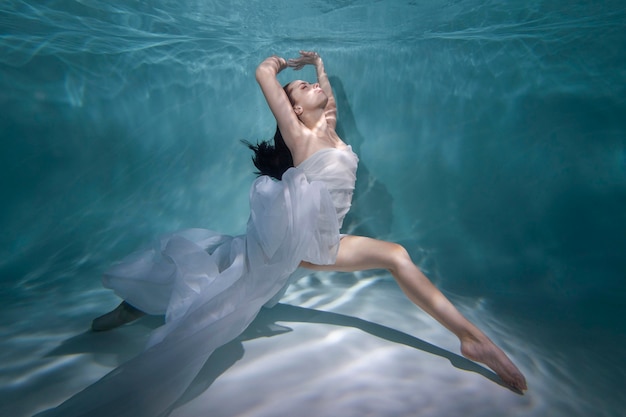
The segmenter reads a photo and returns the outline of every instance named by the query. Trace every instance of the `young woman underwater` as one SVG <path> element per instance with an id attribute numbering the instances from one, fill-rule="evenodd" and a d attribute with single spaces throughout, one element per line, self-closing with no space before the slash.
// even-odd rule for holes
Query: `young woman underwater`
<path id="1" fill-rule="evenodd" d="M 245 235 L 232 237 L 203 229 L 189 229 L 162 237 L 156 248 L 135 253 L 107 271 L 103 279 L 105 286 L 113 289 L 124 301 L 114 310 L 94 320 L 92 327 L 96 331 L 112 329 L 146 314 L 166 314 L 165 324 L 154 331 L 144 352 L 45 415 L 102 415 L 157 416 L 170 408 L 191 382 L 213 351 L 236 337 L 248 326 L 262 306 L 275 304 L 291 281 L 314 270 L 349 272 L 370 269 L 386 269 L 392 274 L 408 298 L 457 336 L 464 356 L 488 366 L 515 392 L 527 390 L 524 376 L 500 348 L 464 317 L 418 268 L 401 245 L 365 237 L 339 234 L 339 230 L 350 205 L 355 182 L 358 158 L 336 133 L 337 111 L 334 96 L 321 58 L 317 53 L 301 51 L 298 58 L 286 60 L 277 56 L 268 57 L 256 68 L 256 78 L 278 125 L 274 143 L 247 144 L 255 153 L 254 162 L 260 173 L 250 192 L 251 212 Z M 318 83 L 294 80 L 282 88 L 276 74 L 289 67 L 299 70 L 306 65 L 315 65 Z"/>
<path id="2" fill-rule="evenodd" d="M 338 150 L 350 154 L 352 149 L 342 141 L 335 131 L 337 120 L 337 111 L 334 96 L 321 58 L 316 52 L 300 51 L 300 57 L 286 61 L 279 57 L 269 57 L 258 67 L 256 76 L 269 106 L 277 121 L 278 127 L 297 167 L 325 150 Z M 366 237 L 346 235 L 342 237 L 334 264 L 318 265 L 304 261 L 300 265 L 305 268 L 314 270 L 351 272 L 370 269 L 388 269 L 410 300 L 429 314 L 459 338 L 463 356 L 489 366 L 508 386 L 517 391 L 527 390 L 525 378 L 508 357 L 481 331 L 466 319 L 428 279 L 412 261 L 406 250 L 400 245 Z M 300 80 L 292 81 L 284 89 L 280 87 L 275 75 L 287 67 L 299 69 L 308 64 L 316 67 L 318 83 L 312 84 Z M 336 207 L 340 225 L 347 211 Z"/>

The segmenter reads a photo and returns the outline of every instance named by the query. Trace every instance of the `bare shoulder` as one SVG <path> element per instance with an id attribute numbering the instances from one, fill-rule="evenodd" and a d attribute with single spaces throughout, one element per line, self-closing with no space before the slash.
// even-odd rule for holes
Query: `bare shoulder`
<path id="1" fill-rule="evenodd" d="M 342 141 L 340 137 L 333 131 L 329 138 L 323 140 L 314 136 L 310 131 L 305 133 L 302 137 L 298 138 L 299 140 L 294 141 L 295 145 L 294 149 L 290 149 L 295 167 L 316 153 L 325 149 L 334 149 L 345 150 L 349 148 L 349 145 Z"/>

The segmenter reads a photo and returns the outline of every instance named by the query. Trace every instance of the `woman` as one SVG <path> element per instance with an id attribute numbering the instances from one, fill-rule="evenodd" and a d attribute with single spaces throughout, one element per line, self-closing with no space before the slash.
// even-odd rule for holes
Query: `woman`
<path id="1" fill-rule="evenodd" d="M 274 144 L 249 145 L 255 152 L 254 162 L 262 175 L 254 182 L 250 195 L 251 215 L 245 235 L 232 237 L 201 229 L 185 230 L 162 238 L 157 248 L 136 253 L 105 273 L 104 284 L 125 300 L 117 309 L 93 321 L 93 330 L 106 330 L 136 319 L 145 313 L 166 315 L 166 324 L 154 331 L 146 351 L 99 381 L 100 389 L 89 387 L 81 399 L 71 399 L 57 409 L 70 416 L 69 410 L 83 410 L 86 406 L 104 415 L 121 412 L 112 404 L 110 389 L 119 391 L 116 397 L 134 402 L 122 410 L 129 415 L 156 415 L 175 401 L 176 395 L 188 385 L 214 349 L 234 338 L 247 327 L 262 306 L 275 303 L 291 280 L 311 270 L 330 271 L 352 271 L 381 268 L 389 270 L 409 298 L 455 334 L 460 339 L 462 355 L 492 368 L 511 389 L 520 392 L 526 389 L 525 379 L 509 358 L 459 312 L 413 263 L 405 249 L 399 245 L 359 236 L 339 235 L 341 224 L 350 206 L 358 158 L 335 132 L 337 117 L 335 100 L 321 59 L 317 53 L 301 51 L 299 57 L 288 61 L 275 55 L 266 59 L 256 69 L 256 78 L 278 125 Z M 297 79 L 282 88 L 275 76 L 287 67 L 299 69 L 306 65 L 315 65 L 318 83 L 312 84 Z M 157 389 L 150 386 L 140 392 L 142 398 L 151 397 L 150 401 L 139 401 L 138 387 L 146 378 L 168 385 Z M 149 394 L 147 390 L 158 391 L 158 402 Z M 97 393 L 107 391 L 106 399 Z"/>
<path id="2" fill-rule="evenodd" d="M 293 157 L 293 162 L 296 167 L 322 149 L 346 149 L 347 145 L 341 140 L 335 131 L 337 119 L 336 105 L 328 78 L 325 72 L 322 60 L 317 53 L 300 51 L 300 58 L 287 61 L 279 57 L 269 57 L 258 67 L 256 76 L 267 101 L 276 119 L 283 138 Z M 405 249 L 401 245 L 358 236 L 344 236 L 341 240 L 335 262 L 331 265 L 315 265 L 308 262 L 300 263 L 306 269 L 349 272 L 368 269 L 388 269 L 402 289 L 411 300 L 456 335 L 461 343 L 461 352 L 465 357 L 485 364 L 495 371 L 505 383 L 515 390 L 522 391 L 527 389 L 525 378 L 504 353 L 482 332 L 461 315 L 443 294 L 428 280 L 411 260 Z M 308 64 L 316 66 L 318 83 L 312 85 L 303 81 L 293 81 L 283 90 L 276 79 L 276 75 L 288 66 L 299 69 Z"/>

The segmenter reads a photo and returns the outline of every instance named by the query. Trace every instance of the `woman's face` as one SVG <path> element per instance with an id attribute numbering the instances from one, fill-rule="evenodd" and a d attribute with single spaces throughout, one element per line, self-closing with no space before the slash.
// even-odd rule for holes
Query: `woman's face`
<path id="1" fill-rule="evenodd" d="M 286 91 L 294 108 L 301 107 L 303 111 L 314 109 L 324 108 L 328 102 L 328 98 L 324 92 L 320 87 L 318 83 L 312 84 L 301 80 L 297 80 L 292 82 L 287 86 Z"/>

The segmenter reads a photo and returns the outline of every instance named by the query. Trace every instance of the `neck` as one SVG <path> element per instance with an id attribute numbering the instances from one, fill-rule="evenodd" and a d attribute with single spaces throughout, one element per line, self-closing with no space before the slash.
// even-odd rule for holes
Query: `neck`
<path id="1" fill-rule="evenodd" d="M 319 136 L 323 136 L 327 135 L 329 127 L 328 125 L 323 111 L 318 112 L 309 112 L 305 114 L 301 114 L 299 118 L 302 123 L 314 133 Z"/>

